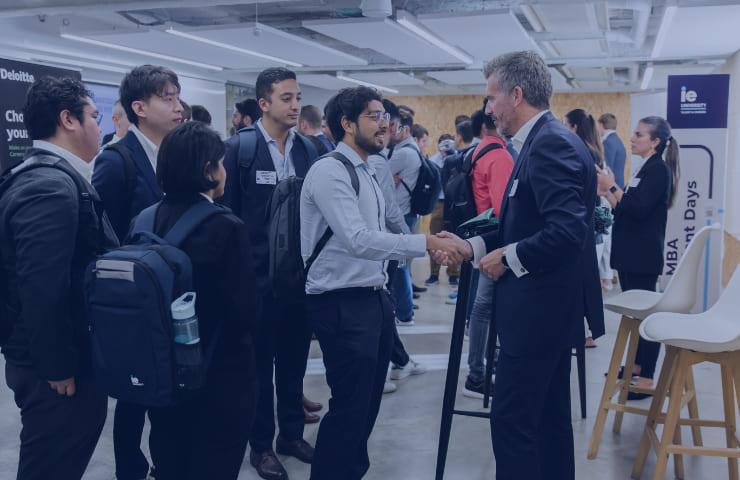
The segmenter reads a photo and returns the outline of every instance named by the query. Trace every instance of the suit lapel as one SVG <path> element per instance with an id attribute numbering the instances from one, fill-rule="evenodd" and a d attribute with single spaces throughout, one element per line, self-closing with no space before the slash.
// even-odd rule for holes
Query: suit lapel
<path id="1" fill-rule="evenodd" d="M 148 185 L 150 189 L 157 197 L 161 197 L 161 189 L 158 185 L 153 167 L 143 147 L 136 136 L 133 132 L 128 132 L 126 136 L 120 142 L 132 151 L 132 158 L 136 167 L 142 175 L 145 181 Z"/>
<path id="2" fill-rule="evenodd" d="M 528 159 L 529 155 L 529 150 L 533 140 L 543 125 L 554 118 L 550 112 L 547 112 L 536 122 L 526 139 L 519 154 L 505 191 L 500 213 L 499 217 L 501 226 L 503 224 L 503 220 L 508 204 L 510 196 L 510 191 L 514 182 L 518 179 L 518 176 L 522 166 Z"/>

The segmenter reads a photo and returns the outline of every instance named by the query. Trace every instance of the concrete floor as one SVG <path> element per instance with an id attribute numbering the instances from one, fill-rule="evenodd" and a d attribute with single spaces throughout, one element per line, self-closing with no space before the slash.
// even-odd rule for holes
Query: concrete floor
<path id="1" fill-rule="evenodd" d="M 443 274 L 442 284 L 431 288 L 419 300 L 415 326 L 400 329 L 402 338 L 412 356 L 429 367 L 429 373 L 400 381 L 398 392 L 384 396 L 379 417 L 370 441 L 371 468 L 365 478 L 369 480 L 426 480 L 434 478 L 438 434 L 451 325 L 454 307 L 443 304 L 450 289 Z M 599 339 L 597 348 L 587 351 L 587 371 L 588 419 L 580 420 L 574 361 L 571 385 L 577 479 L 622 480 L 629 478 L 634 457 L 644 424 L 644 418 L 626 414 L 620 436 L 612 434 L 610 415 L 597 460 L 586 460 L 586 452 L 593 425 L 594 415 L 600 396 L 618 322 L 617 315 L 607 313 L 607 335 Z M 489 425 L 487 420 L 455 416 L 454 420 L 445 478 L 452 480 L 487 480 L 495 477 L 495 464 L 491 448 Z M 7 387 L 0 390 L 0 480 L 14 479 L 18 456 L 19 415 Z M 708 365 L 695 366 L 700 413 L 703 418 L 721 418 L 722 406 L 718 369 Z M 112 433 L 113 409 L 115 403 L 111 399 L 107 423 L 85 477 L 86 480 L 112 480 L 114 476 Z M 685 457 L 686 479 L 704 480 L 728 478 L 726 460 L 714 458 Z M 314 342 L 305 383 L 305 392 L 310 399 L 327 403 L 329 392 L 325 383 L 318 345 Z M 293 480 L 309 478 L 310 467 L 292 458 L 283 458 L 284 464 Z M 716 429 L 704 429 L 705 445 L 724 446 L 724 433 Z M 413 263 L 415 282 L 420 285 L 428 274 L 428 262 L 419 260 Z M 481 402 L 458 395 L 457 408 L 482 409 Z M 239 480 L 255 480 L 259 478 L 245 458 Z M 313 444 L 317 435 L 318 425 L 306 426 L 305 438 Z M 654 458 L 651 454 L 643 476 L 646 480 L 653 477 Z M 634 404 L 648 407 L 649 399 Z M 461 385 L 466 373 L 463 369 L 461 373 Z M 668 478 L 673 478 L 670 464 Z M 687 430 L 683 439 L 691 438 Z"/>

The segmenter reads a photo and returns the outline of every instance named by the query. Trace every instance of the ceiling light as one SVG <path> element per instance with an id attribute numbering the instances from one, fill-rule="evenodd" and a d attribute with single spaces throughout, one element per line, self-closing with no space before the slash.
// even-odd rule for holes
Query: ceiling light
<path id="1" fill-rule="evenodd" d="M 165 60 L 217 71 L 222 71 L 224 67 L 189 60 L 173 56 L 124 46 L 69 34 L 63 33 L 60 37 L 67 39 L 89 44 L 137 54 L 148 56 Z"/>
<path id="2" fill-rule="evenodd" d="M 395 94 L 399 94 L 399 91 L 391 88 L 363 81 L 338 73 L 336 76 L 337 79 L 369 87 L 374 88 L 381 91 L 385 91 L 389 93 Z"/>
<path id="3" fill-rule="evenodd" d="M 643 74 L 643 78 L 641 84 L 641 90 L 646 90 L 648 87 L 650 83 L 654 73 L 654 67 L 652 66 L 647 66 Z"/>
<path id="4" fill-rule="evenodd" d="M 651 55 L 651 58 L 656 58 L 660 55 L 666 40 L 666 38 L 674 17 L 678 8 L 677 6 L 667 6 L 665 9 L 658 32 L 655 39 Z"/>
<path id="5" fill-rule="evenodd" d="M 97 62 L 103 62 L 130 67 L 134 67 L 138 65 L 138 63 L 109 58 L 81 53 L 77 51 L 71 51 L 63 49 L 59 49 L 51 48 L 45 45 L 34 44 L 24 41 L 22 45 L 17 45 L 20 47 L 29 49 L 47 54 L 55 54 L 70 57 L 80 58 L 86 60 L 91 60 Z"/>
<path id="6" fill-rule="evenodd" d="M 257 57 L 274 62 L 294 67 L 302 67 L 302 64 L 278 57 L 273 56 L 228 44 L 212 40 L 207 38 L 176 30 L 172 28 L 168 28 L 165 32 L 173 35 L 195 41 L 249 55 Z"/>
<path id="7" fill-rule="evenodd" d="M 126 73 L 130 70 L 127 69 L 96 63 L 77 60 L 70 60 L 57 57 L 52 57 L 35 54 L 30 54 L 31 60 L 49 63 L 53 63 L 72 66 L 75 67 L 82 67 L 97 70 L 118 73 Z"/>
<path id="8" fill-rule="evenodd" d="M 400 9 L 396 14 L 396 22 L 400 25 L 414 33 L 430 43 L 465 63 L 469 65 L 474 63 L 474 58 L 469 55 L 460 49 L 451 45 L 444 41 L 417 21 L 411 14 Z"/>

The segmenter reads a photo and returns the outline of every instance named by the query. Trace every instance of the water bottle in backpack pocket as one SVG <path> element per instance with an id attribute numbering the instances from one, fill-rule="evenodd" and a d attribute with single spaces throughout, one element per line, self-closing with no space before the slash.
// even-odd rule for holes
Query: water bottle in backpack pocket
<path id="1" fill-rule="evenodd" d="M 178 388 L 191 390 L 200 388 L 204 385 L 205 376 L 199 332 L 198 317 L 195 310 L 196 292 L 187 292 L 170 304 L 173 323 L 174 356 L 175 366 L 175 381 Z"/>

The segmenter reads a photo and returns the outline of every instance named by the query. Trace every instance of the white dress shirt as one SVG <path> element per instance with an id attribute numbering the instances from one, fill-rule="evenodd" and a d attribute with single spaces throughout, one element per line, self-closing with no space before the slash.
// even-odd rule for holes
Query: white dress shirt
<path id="1" fill-rule="evenodd" d="M 384 262 L 388 260 L 401 260 L 407 257 L 423 257 L 427 248 L 425 235 L 403 235 L 388 233 L 386 228 L 387 216 L 383 192 L 374 177 L 375 171 L 349 146 L 341 141 L 335 150 L 346 156 L 354 165 L 359 181 L 359 195 L 355 192 L 346 168 L 341 162 L 333 158 L 325 158 L 318 161 L 311 167 L 304 181 L 301 193 L 300 216 L 301 251 L 304 262 L 311 256 L 319 240 L 329 225 L 334 233 L 315 260 L 307 275 L 306 294 L 317 294 L 345 288 L 360 287 L 382 288 L 387 280 Z"/>
<path id="2" fill-rule="evenodd" d="M 92 172 L 91 163 L 86 162 L 77 156 L 65 149 L 47 141 L 39 140 L 34 140 L 32 146 L 35 148 L 48 151 L 61 157 L 65 160 L 89 183 L 91 182 Z"/>
<path id="3" fill-rule="evenodd" d="M 256 123 L 266 142 L 277 174 L 278 181 L 295 175 L 295 171 L 294 164 L 292 160 L 291 153 L 296 134 L 294 129 L 290 129 L 288 135 L 285 145 L 284 154 L 280 152 L 276 140 L 271 137 L 262 124 L 262 119 L 259 119 Z"/>
<path id="4" fill-rule="evenodd" d="M 129 127 L 129 131 L 133 132 L 139 141 L 143 148 L 151 164 L 154 171 L 156 172 L 158 149 L 159 148 L 134 125 L 133 124 Z"/>
<path id="5" fill-rule="evenodd" d="M 602 142 L 606 140 L 610 135 L 616 133 L 616 131 L 611 129 L 607 130 L 604 130 L 604 132 L 601 138 Z"/>
<path id="6" fill-rule="evenodd" d="M 523 146 L 537 121 L 550 110 L 546 109 L 533 116 L 521 127 L 511 139 L 514 148 L 516 149 L 517 153 L 521 153 Z M 504 253 L 509 267 L 517 277 L 521 277 L 529 273 L 527 269 L 522 265 L 516 250 L 517 242 L 504 246 Z M 485 243 L 481 237 L 474 237 L 469 240 L 474 252 L 473 266 L 478 268 L 480 260 L 486 255 L 486 248 Z"/>

